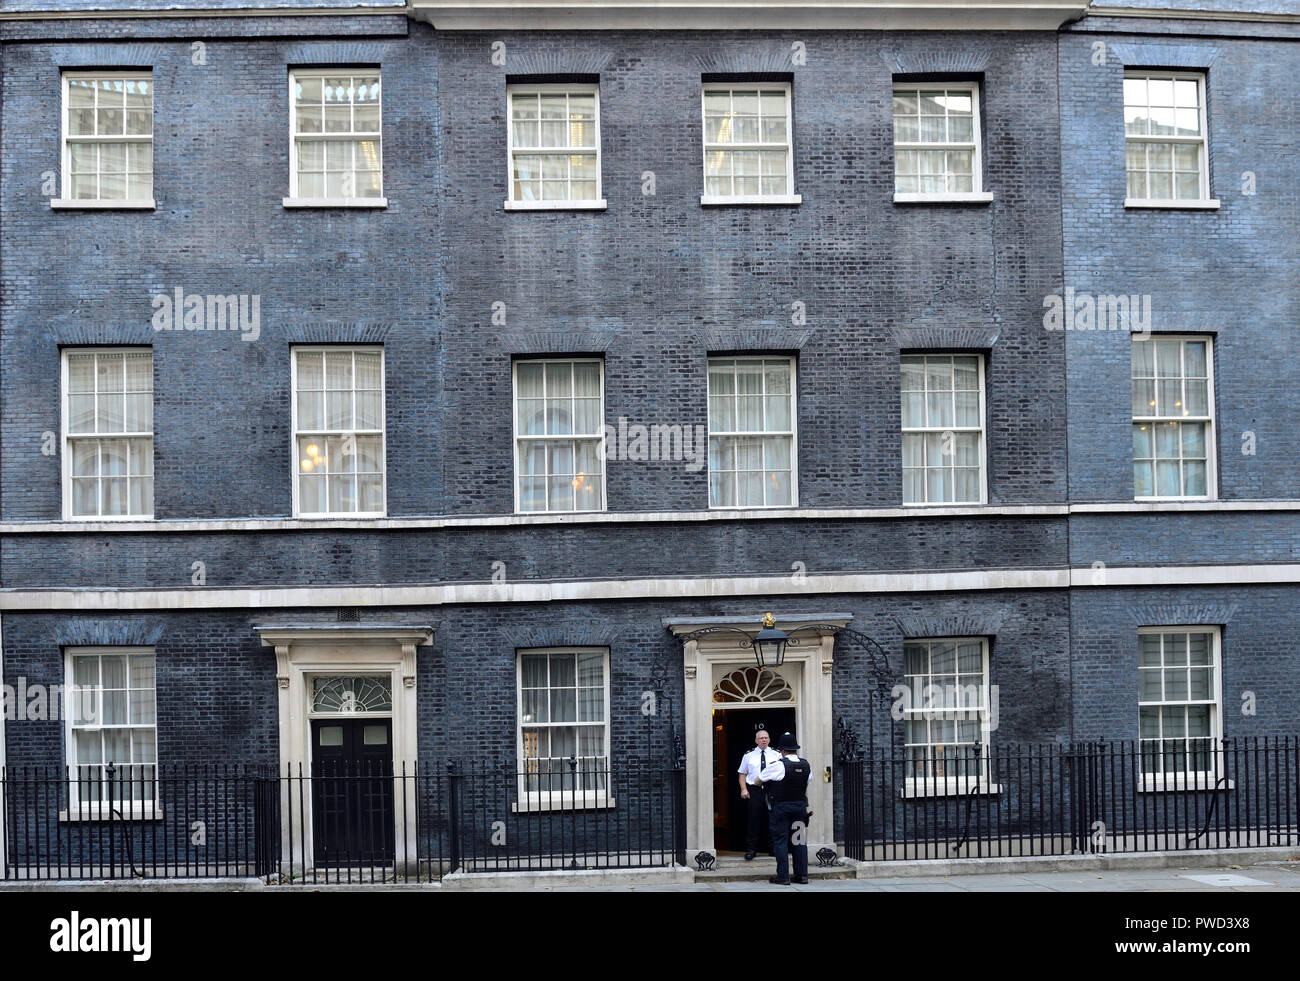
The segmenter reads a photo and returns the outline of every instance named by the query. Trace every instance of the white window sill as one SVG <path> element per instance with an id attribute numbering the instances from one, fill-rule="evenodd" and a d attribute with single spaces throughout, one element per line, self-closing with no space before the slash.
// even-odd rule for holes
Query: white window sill
<path id="1" fill-rule="evenodd" d="M 1199 210 L 1218 210 L 1221 202 L 1217 199 L 1189 200 L 1159 199 L 1140 199 L 1126 198 L 1124 204 L 1125 208 L 1142 209 Z"/>
<path id="2" fill-rule="evenodd" d="M 320 198 L 299 198 L 287 197 L 282 199 L 282 206 L 287 209 L 306 208 L 365 208 L 382 209 L 388 206 L 387 197 L 371 198 L 342 198 L 338 199 Z"/>
<path id="3" fill-rule="evenodd" d="M 161 820 L 165 817 L 161 802 L 115 802 L 111 809 L 106 803 L 86 802 L 69 809 L 60 811 L 58 817 L 59 822 L 124 821 L 148 821 Z"/>
<path id="4" fill-rule="evenodd" d="M 1190 775 L 1180 774 L 1165 778 L 1154 775 L 1141 777 L 1137 787 L 1138 793 L 1206 792 L 1235 789 L 1235 781 L 1225 780 L 1221 785 L 1222 775 L 1217 776 L 1208 773 Z"/>
<path id="5" fill-rule="evenodd" d="M 893 199 L 894 204 L 987 204 L 993 202 L 995 195 L 991 192 L 926 193 L 902 192 L 895 192 Z"/>
<path id="6" fill-rule="evenodd" d="M 966 508 L 981 507 L 986 506 L 987 502 L 981 501 L 955 502 L 903 502 L 901 506 L 905 508 L 927 509 L 938 508 L 952 508 L 959 507 Z"/>
<path id="7" fill-rule="evenodd" d="M 801 194 L 787 195 L 726 196 L 701 195 L 699 203 L 703 206 L 736 206 L 759 205 L 799 205 L 802 201 Z"/>
<path id="8" fill-rule="evenodd" d="M 722 506 L 710 505 L 710 511 L 717 512 L 729 512 L 734 513 L 771 511 L 784 510 L 791 510 L 797 508 L 797 505 L 789 504 L 780 504 L 778 505 L 754 505 L 732 506 Z"/>
<path id="9" fill-rule="evenodd" d="M 546 211 L 569 210 L 607 210 L 607 200 L 603 199 L 576 201 L 514 201 L 508 200 L 503 203 L 504 211 Z"/>
<path id="10" fill-rule="evenodd" d="M 344 513 L 302 513 L 294 516 L 299 520 L 321 521 L 338 520 L 379 520 L 387 517 L 386 512 L 346 512 Z"/>
<path id="11" fill-rule="evenodd" d="M 125 522 L 133 521 L 140 522 L 151 522 L 155 520 L 153 515 L 138 514 L 140 515 L 97 515 L 65 516 L 63 521 L 73 523 Z"/>
<path id="12" fill-rule="evenodd" d="M 996 795 L 1001 792 L 1000 785 L 977 782 L 975 778 L 943 778 L 932 780 L 906 780 L 904 787 L 898 791 L 901 799 L 914 799 L 953 796 Z"/>
<path id="13" fill-rule="evenodd" d="M 511 804 L 511 813 L 540 813 L 545 812 L 608 809 L 616 807 L 616 799 L 608 796 L 603 792 L 576 792 L 570 793 L 557 792 L 552 794 L 534 795 L 526 795 Z"/>
<path id="14" fill-rule="evenodd" d="M 1171 497 L 1148 496 L 1134 498 L 1135 503 L 1147 503 L 1212 502 L 1217 499 L 1207 496 Z"/>
<path id="15" fill-rule="evenodd" d="M 599 514 L 605 513 L 603 509 L 590 509 L 586 510 L 574 510 L 552 511 L 536 510 L 538 511 L 515 511 L 516 516 L 532 516 L 555 517 L 573 515 L 577 516 Z"/>
<path id="16" fill-rule="evenodd" d="M 51 209 L 58 210 L 156 210 L 156 204 L 154 199 L 124 199 L 118 200 L 72 199 L 54 198 L 49 201 Z"/>

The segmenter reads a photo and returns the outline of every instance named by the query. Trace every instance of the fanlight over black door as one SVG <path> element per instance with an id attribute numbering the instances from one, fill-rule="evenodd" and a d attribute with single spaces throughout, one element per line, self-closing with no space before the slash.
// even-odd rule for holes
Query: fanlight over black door
<path id="1" fill-rule="evenodd" d="M 312 773 L 314 851 L 316 864 L 334 866 L 390 863 L 394 858 L 394 795 L 392 771 L 391 719 L 317 719 L 312 721 L 313 752 Z"/>

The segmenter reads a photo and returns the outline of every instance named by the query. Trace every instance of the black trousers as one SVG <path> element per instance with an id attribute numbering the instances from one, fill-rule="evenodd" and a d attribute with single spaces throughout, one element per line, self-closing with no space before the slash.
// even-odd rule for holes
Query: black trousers
<path id="1" fill-rule="evenodd" d="M 757 852 L 765 831 L 770 828 L 770 820 L 767 805 L 767 795 L 764 787 L 752 785 L 747 786 L 749 794 L 747 820 L 747 852 Z"/>
<path id="2" fill-rule="evenodd" d="M 771 812 L 771 831 L 778 878 L 789 879 L 789 864 L 792 859 L 795 878 L 806 878 L 808 871 L 807 847 L 806 840 L 808 816 L 806 801 L 774 803 Z M 793 835 L 796 822 L 800 825 L 797 838 Z"/>

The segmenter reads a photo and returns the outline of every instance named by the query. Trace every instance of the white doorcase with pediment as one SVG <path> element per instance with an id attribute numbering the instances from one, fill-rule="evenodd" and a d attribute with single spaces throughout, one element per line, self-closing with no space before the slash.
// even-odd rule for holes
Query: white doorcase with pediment
<path id="1" fill-rule="evenodd" d="M 721 634 L 684 643 L 684 724 L 686 744 L 687 855 L 690 862 L 700 850 L 716 854 L 714 837 L 713 698 L 715 679 L 729 671 L 754 665 L 753 650 L 740 648 L 736 642 Z M 808 837 L 810 860 L 821 847 L 835 847 L 833 829 L 833 785 L 824 778 L 832 762 L 832 674 L 834 635 L 817 638 L 804 633 L 801 647 L 787 646 L 782 675 L 793 687 L 799 755 L 812 763 L 813 780 L 808 789 L 809 806 L 813 812 Z"/>
<path id="2" fill-rule="evenodd" d="M 432 642 L 432 629 L 424 627 L 372 627 L 368 625 L 349 629 L 309 628 L 258 628 L 264 645 L 274 647 L 277 664 L 280 775 L 293 777 L 282 781 L 282 854 L 290 855 L 291 826 L 293 835 L 291 865 L 297 871 L 313 863 L 312 821 L 310 783 L 298 786 L 297 775 L 311 775 L 311 733 L 312 679 L 319 676 L 382 675 L 391 679 L 392 703 L 391 716 L 394 774 L 413 774 L 418 756 L 416 646 Z M 415 821 L 409 821 L 395 834 L 396 858 L 399 864 L 418 860 Z M 395 814 L 415 814 L 415 780 L 394 779 Z"/>

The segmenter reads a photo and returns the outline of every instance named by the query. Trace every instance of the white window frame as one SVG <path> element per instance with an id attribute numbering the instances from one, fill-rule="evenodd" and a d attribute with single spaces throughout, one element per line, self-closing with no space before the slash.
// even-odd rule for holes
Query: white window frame
<path id="1" fill-rule="evenodd" d="M 907 680 L 910 676 L 904 674 L 900 685 L 906 688 L 906 701 L 903 707 L 904 732 L 902 745 L 905 761 L 909 745 L 951 745 L 947 744 L 908 744 L 907 739 L 907 723 L 914 719 L 950 718 L 956 721 L 971 721 L 972 716 L 979 723 L 981 746 L 978 775 L 911 776 L 911 765 L 904 762 L 904 780 L 899 792 L 900 797 L 909 798 L 999 793 L 1001 787 L 989 784 L 989 755 L 991 732 L 996 722 L 991 713 L 990 646 L 988 637 L 965 636 L 961 637 L 914 637 L 904 639 L 904 645 L 927 644 L 926 678 L 933 678 L 931 646 L 938 643 L 954 644 L 954 676 L 959 678 L 957 646 L 963 643 L 980 643 L 982 656 L 981 679 L 983 708 L 966 709 L 948 705 L 948 692 L 940 689 L 941 706 L 926 706 L 926 686 L 920 691 L 921 705 L 913 705 L 912 700 L 917 694 Z"/>
<path id="2" fill-rule="evenodd" d="M 148 799 L 138 796 L 141 781 L 128 780 L 133 799 L 129 801 L 115 799 L 116 819 L 153 820 L 163 818 L 159 778 L 161 763 L 158 750 L 157 656 L 154 648 L 147 646 L 92 646 L 64 648 L 64 692 L 63 705 L 64 759 L 68 775 L 68 808 L 59 812 L 59 821 L 107 820 L 109 816 L 108 806 L 100 798 L 82 799 L 77 767 L 99 765 L 102 774 L 110 761 L 103 761 L 99 764 L 78 764 L 76 760 L 74 731 L 103 731 L 103 724 L 74 726 L 75 702 L 79 690 L 75 684 L 74 662 L 77 657 L 92 656 L 149 656 L 154 658 L 154 723 L 145 725 L 122 724 L 111 728 L 153 730 L 155 763 L 125 764 L 130 767 L 153 767 L 153 796 Z M 103 717 L 102 686 L 97 697 L 96 718 Z M 130 668 L 127 661 L 126 682 L 130 691 Z"/>
<path id="3" fill-rule="evenodd" d="M 101 198 L 87 199 L 73 198 L 71 187 L 71 144 L 75 142 L 102 143 L 132 143 L 149 142 L 152 151 L 154 147 L 154 112 L 157 96 L 152 70 L 136 71 L 104 70 L 66 70 L 61 73 L 61 197 L 50 199 L 52 209 L 148 210 L 157 208 L 153 192 L 156 175 L 156 157 L 152 156 L 150 188 L 150 196 L 146 198 L 105 199 Z M 144 80 L 150 82 L 151 108 L 150 112 L 151 126 L 149 134 L 78 136 L 71 136 L 69 128 L 69 82 L 75 79 L 137 81 Z"/>
<path id="4" fill-rule="evenodd" d="M 702 192 L 699 203 L 704 206 L 753 205 L 801 205 L 801 195 L 795 192 L 794 170 L 793 123 L 792 105 L 793 101 L 792 84 L 787 82 L 739 81 L 701 83 Z M 786 181 L 787 193 L 783 195 L 715 195 L 708 193 L 708 156 L 711 151 L 770 151 L 776 149 L 779 144 L 765 143 L 745 143 L 711 144 L 707 142 L 706 97 L 709 91 L 717 91 L 724 89 L 733 95 L 736 90 L 783 91 L 785 96 L 787 140 L 783 145 L 786 152 Z"/>
<path id="5" fill-rule="evenodd" d="M 63 520 L 76 522 L 121 521 L 155 521 L 154 510 L 147 514 L 97 515 L 74 515 L 73 510 L 73 458 L 72 443 L 78 440 L 105 439 L 149 439 L 151 447 L 150 476 L 156 481 L 152 463 L 154 442 L 156 438 L 157 421 L 155 415 L 153 428 L 149 432 L 95 433 L 70 433 L 69 386 L 69 359 L 72 354 L 119 355 L 149 352 L 151 360 L 151 387 L 153 372 L 153 347 L 134 346 L 126 347 L 99 347 L 73 347 L 62 349 L 60 360 L 60 395 Z M 151 390 L 153 404 L 151 415 L 156 414 L 156 390 Z M 102 511 L 102 488 L 98 500 Z M 98 480 L 104 480 L 101 470 Z M 154 506 L 156 512 L 157 501 L 155 497 Z M 99 376 L 96 369 L 96 385 Z"/>
<path id="6" fill-rule="evenodd" d="M 1204 342 L 1206 351 L 1206 374 L 1208 416 L 1188 417 L 1188 421 L 1206 423 L 1206 493 L 1202 495 L 1184 495 L 1162 496 L 1158 494 L 1138 497 L 1136 483 L 1134 479 L 1134 500 L 1142 502 L 1161 501 L 1212 501 L 1218 498 L 1217 475 L 1217 446 L 1214 362 L 1214 337 L 1210 335 L 1151 334 L 1147 341 L 1134 340 L 1133 343 L 1154 343 L 1158 341 L 1180 341 L 1180 362 L 1183 366 L 1184 398 L 1185 403 L 1185 363 L 1185 341 Z M 1154 425 L 1173 419 L 1178 422 L 1180 417 L 1160 416 L 1133 416 L 1131 412 L 1131 375 L 1130 371 L 1130 424 L 1147 421 Z M 1134 462 L 1132 455 L 1132 439 L 1130 434 L 1130 468 Z M 1158 489 L 1158 477 L 1156 477 L 1152 489 Z M 1180 468 L 1180 485 L 1182 477 Z"/>
<path id="7" fill-rule="evenodd" d="M 1208 113 L 1206 72 L 1171 71 L 1132 69 L 1124 72 L 1124 81 L 1141 78 L 1146 80 L 1197 81 L 1200 119 L 1200 137 L 1181 136 L 1174 134 L 1152 135 L 1127 134 L 1127 125 L 1123 118 L 1128 105 L 1121 90 L 1121 121 L 1125 150 L 1125 208 L 1215 210 L 1220 207 L 1220 201 L 1210 196 Z M 1130 142 L 1195 145 L 1199 146 L 1200 196 L 1194 199 L 1162 198 L 1128 198 L 1127 177 L 1127 150 Z"/>
<path id="8" fill-rule="evenodd" d="M 762 362 L 773 361 L 786 361 L 790 368 L 790 415 L 791 427 L 789 431 L 725 431 L 714 433 L 711 422 L 708 419 L 706 451 L 710 462 L 706 490 L 710 510 L 727 511 L 776 510 L 797 508 L 799 504 L 798 467 L 798 366 L 796 357 L 787 356 L 749 355 L 737 352 L 709 356 L 706 360 L 706 419 L 709 415 L 709 400 L 712 396 L 710 376 L 710 366 L 716 361 L 758 360 Z M 715 505 L 712 498 L 712 486 L 711 447 L 713 438 L 787 436 L 791 439 L 790 460 L 791 503 L 787 504 L 757 505 Z M 766 399 L 766 372 L 764 371 L 764 389 L 762 395 Z"/>
<path id="9" fill-rule="evenodd" d="M 946 92 L 968 92 L 972 100 L 972 142 L 912 142 L 898 143 L 896 136 L 891 136 L 893 153 L 893 179 L 896 188 L 899 151 L 973 150 L 971 191 L 917 192 L 904 192 L 894 191 L 893 200 L 895 204 L 969 203 L 980 204 L 993 202 L 994 194 L 983 189 L 983 145 L 981 125 L 980 83 L 975 81 L 922 81 L 896 82 L 891 86 L 891 134 L 894 126 L 892 100 L 900 92 L 917 92 L 929 89 L 942 89 Z"/>
<path id="10" fill-rule="evenodd" d="M 900 402 L 900 478 L 903 470 L 902 437 L 911 434 L 921 435 L 950 432 L 956 433 L 978 432 L 980 438 L 979 467 L 979 499 L 975 501 L 933 501 L 909 502 L 902 498 L 902 506 L 910 508 L 959 507 L 981 506 L 988 504 L 987 430 L 986 359 L 982 353 L 936 351 L 905 352 L 900 355 Z M 975 357 L 978 363 L 979 379 L 979 410 L 980 416 L 978 430 L 967 426 L 947 426 L 907 427 L 903 425 L 901 374 L 902 360 L 906 357 Z M 899 493 L 905 495 L 906 482 L 903 478 Z M 924 484 L 928 495 L 928 480 Z"/>
<path id="11" fill-rule="evenodd" d="M 610 784 L 613 756 L 611 742 L 610 697 L 611 684 L 610 665 L 610 652 L 608 647 L 565 646 L 541 648 L 521 648 L 516 651 L 516 719 L 517 801 L 512 804 L 512 812 L 531 812 L 553 810 L 573 810 L 611 808 L 617 805 Z M 604 733 L 606 785 L 605 789 L 561 791 L 528 791 L 524 756 L 522 663 L 524 655 L 589 654 L 600 653 L 603 657 L 604 703 Z M 584 725 L 595 727 L 593 723 L 535 723 L 531 727 L 559 728 L 571 725 L 575 728 Z M 578 759 L 599 759 L 590 757 Z"/>
<path id="12" fill-rule="evenodd" d="M 295 518 L 326 519 L 369 519 L 386 517 L 388 455 L 386 435 L 386 402 L 387 392 L 385 351 L 382 345 L 292 345 L 290 349 L 291 379 L 291 416 L 290 449 L 293 513 Z M 352 353 L 378 353 L 380 358 L 380 427 L 378 431 L 369 430 L 359 431 L 366 436 L 379 435 L 383 457 L 382 506 L 380 511 L 312 512 L 301 512 L 299 478 L 301 474 L 298 452 L 299 423 L 297 407 L 298 383 L 298 354 L 303 353 L 339 353 L 344 351 Z M 322 438 L 341 435 L 356 437 L 358 430 L 334 431 L 323 428 L 310 431 L 323 433 Z M 353 392 L 355 395 L 355 357 L 353 363 Z M 355 396 L 353 402 L 353 420 L 355 423 Z M 326 499 L 328 505 L 328 482 L 327 478 Z M 322 359 L 323 379 L 326 370 Z M 328 412 L 327 401 L 323 411 Z"/>
<path id="13" fill-rule="evenodd" d="M 1199 625 L 1151 626 L 1138 629 L 1139 650 L 1142 636 L 1176 633 L 1197 633 L 1210 635 L 1213 678 L 1212 700 L 1196 700 L 1188 699 L 1180 701 L 1141 702 L 1141 671 L 1157 670 L 1162 672 L 1168 667 L 1162 663 L 1160 667 L 1142 668 L 1139 663 L 1135 666 L 1138 673 L 1138 736 L 1136 743 L 1139 755 L 1136 764 L 1139 792 L 1155 792 L 1193 790 L 1233 789 L 1233 781 L 1218 782 L 1227 770 L 1223 744 L 1222 655 L 1222 636 L 1219 626 Z M 1187 706 L 1192 705 L 1209 705 L 1211 709 L 1210 718 L 1210 754 L 1213 759 L 1213 770 L 1185 770 L 1173 773 L 1143 771 L 1143 741 L 1141 734 L 1141 708 L 1156 706 Z"/>
<path id="14" fill-rule="evenodd" d="M 506 85 L 505 115 L 507 134 L 507 197 L 502 207 L 508 211 L 604 210 L 608 206 L 603 194 L 603 178 L 600 89 L 599 83 L 519 83 Z M 588 200 L 531 201 L 515 198 L 514 165 L 516 153 L 537 154 L 555 154 L 567 148 L 530 147 L 517 149 L 514 143 L 514 128 L 512 112 L 512 96 L 530 94 L 594 95 L 595 166 L 596 172 L 596 198 Z"/>
<path id="15" fill-rule="evenodd" d="M 511 365 L 512 386 L 511 421 L 512 443 L 511 449 L 514 474 L 514 508 L 516 514 L 541 515 L 587 514 L 605 512 L 608 508 L 607 490 L 608 450 L 606 442 L 604 364 L 603 358 L 578 357 L 568 358 L 530 358 L 516 358 Z M 518 368 L 522 363 L 535 364 L 560 364 L 597 363 L 599 370 L 601 435 L 587 434 L 561 435 L 520 435 L 519 430 L 518 407 L 519 399 Z M 597 454 L 601 464 L 601 505 L 600 509 L 521 510 L 522 497 L 521 486 L 524 475 L 521 465 L 521 443 L 531 441 L 558 442 L 566 439 L 577 440 L 597 440 L 599 445 Z M 548 483 L 548 502 L 549 504 L 549 470 L 546 476 Z"/>
<path id="16" fill-rule="evenodd" d="M 289 132 L 289 196 L 282 199 L 282 207 L 290 208 L 386 208 L 388 203 L 383 193 L 384 173 L 383 92 L 384 84 L 381 68 L 377 66 L 339 66 L 320 68 L 290 69 L 288 80 Z M 345 133 L 298 134 L 297 129 L 296 82 L 301 78 L 354 77 L 361 75 L 371 75 L 380 79 L 378 149 L 381 192 L 377 197 L 309 198 L 299 197 L 298 144 L 300 137 L 325 143 L 333 141 L 354 142 L 376 134 L 351 131 Z"/>

